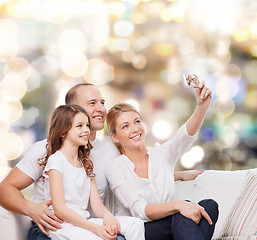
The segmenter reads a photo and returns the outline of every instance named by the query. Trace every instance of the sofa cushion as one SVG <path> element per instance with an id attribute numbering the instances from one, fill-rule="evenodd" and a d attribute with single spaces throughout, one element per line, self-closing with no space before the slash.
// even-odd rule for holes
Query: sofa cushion
<path id="1" fill-rule="evenodd" d="M 244 183 L 242 190 L 236 201 L 227 218 L 224 226 L 222 232 L 222 237 L 231 237 L 229 236 L 238 237 L 243 236 L 248 237 L 255 236 L 257 239 L 257 176 L 249 172 Z"/>
<path id="2" fill-rule="evenodd" d="M 217 238 L 220 237 L 221 232 L 226 220 L 226 218 L 237 199 L 239 195 L 246 176 L 248 171 L 249 170 L 231 171 L 227 171 L 207 170 L 202 174 L 192 181 L 185 181 L 187 182 L 180 181 L 176 182 L 176 199 L 184 200 L 187 199 L 191 200 L 193 202 L 197 202 L 204 199 L 210 198 L 215 200 L 219 205 L 219 217 L 217 221 L 213 238 Z"/>

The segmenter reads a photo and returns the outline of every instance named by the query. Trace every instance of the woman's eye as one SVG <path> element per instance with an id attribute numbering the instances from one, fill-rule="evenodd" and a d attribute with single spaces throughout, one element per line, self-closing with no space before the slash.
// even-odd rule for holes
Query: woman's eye
<path id="1" fill-rule="evenodd" d="M 124 129 L 128 128 L 128 125 L 125 125 L 121 128 Z"/>
<path id="2" fill-rule="evenodd" d="M 134 123 L 138 124 L 142 121 L 138 120 Z"/>

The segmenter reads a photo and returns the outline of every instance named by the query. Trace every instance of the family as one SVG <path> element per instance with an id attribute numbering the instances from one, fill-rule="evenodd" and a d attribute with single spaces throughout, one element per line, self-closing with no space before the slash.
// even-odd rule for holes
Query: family
<path id="1" fill-rule="evenodd" d="M 66 95 L 65 101 L 66 105 L 59 106 L 53 112 L 47 139 L 34 143 L 20 161 L 0 184 L 0 205 L 10 211 L 29 216 L 32 220 L 32 224 L 28 234 L 28 240 L 59 239 L 79 240 L 84 239 L 96 240 L 101 239 L 112 240 L 116 239 L 137 240 L 192 240 L 211 239 L 218 217 L 218 205 L 213 199 L 204 199 L 198 203 L 194 203 L 187 200 L 174 200 L 175 180 L 193 180 L 202 172 L 175 172 L 174 168 L 176 163 L 195 141 L 211 101 L 211 90 L 202 82 L 195 89 L 196 107 L 194 112 L 173 138 L 162 144 L 154 147 L 146 147 L 144 142 L 145 138 L 145 130 L 139 112 L 129 104 L 120 103 L 115 105 L 107 112 L 104 100 L 98 88 L 91 84 L 79 84 L 71 88 Z M 120 203 L 119 212 L 114 216 L 103 204 L 105 193 L 109 185 Z M 96 132 L 104 128 L 105 119 L 114 144 L 96 139 Z M 35 201 L 29 201 L 22 195 L 21 190 L 31 185 L 34 182 Z"/>

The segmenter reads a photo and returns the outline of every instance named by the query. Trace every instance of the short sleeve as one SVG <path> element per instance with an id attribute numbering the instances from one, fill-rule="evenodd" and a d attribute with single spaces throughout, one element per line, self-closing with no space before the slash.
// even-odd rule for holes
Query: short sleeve
<path id="1" fill-rule="evenodd" d="M 49 176 L 45 173 L 51 170 L 56 170 L 60 172 L 62 174 L 63 174 L 64 168 L 64 164 L 65 162 L 63 158 L 65 157 L 59 152 L 56 152 L 56 153 L 50 156 L 47 162 L 46 166 L 44 170 L 43 176 L 46 177 L 48 177 Z"/>
<path id="2" fill-rule="evenodd" d="M 24 173 L 35 181 L 36 181 L 41 177 L 42 173 L 42 169 L 39 165 L 38 163 L 38 159 L 42 157 L 46 154 L 46 147 L 47 143 L 46 138 L 45 140 L 34 143 L 25 154 L 23 157 L 16 166 Z"/>

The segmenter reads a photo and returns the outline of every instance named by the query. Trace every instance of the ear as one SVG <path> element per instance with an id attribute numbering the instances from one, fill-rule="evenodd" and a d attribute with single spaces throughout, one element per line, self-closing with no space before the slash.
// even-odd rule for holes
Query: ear
<path id="1" fill-rule="evenodd" d="M 117 136 L 113 133 L 110 134 L 112 135 L 110 135 L 114 143 L 118 143 L 120 141 L 115 137 Z"/>

